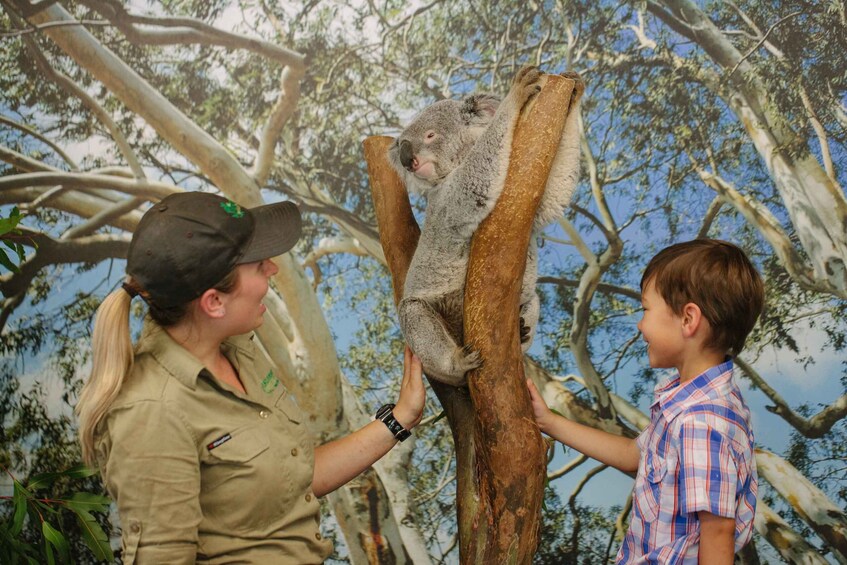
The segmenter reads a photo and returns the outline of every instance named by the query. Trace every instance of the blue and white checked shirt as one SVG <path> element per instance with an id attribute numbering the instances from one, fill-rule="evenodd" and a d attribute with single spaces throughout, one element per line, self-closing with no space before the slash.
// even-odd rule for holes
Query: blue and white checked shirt
<path id="1" fill-rule="evenodd" d="M 701 526 L 696 512 L 706 511 L 719 516 L 736 518 L 735 547 L 736 552 L 748 542 L 752 535 L 757 489 L 753 433 L 749 423 L 750 414 L 732 377 L 734 363 L 729 359 L 680 386 L 679 376 L 655 387 L 655 401 L 651 406 L 651 424 L 636 438 L 641 455 L 633 493 L 633 508 L 629 528 L 617 557 L 616 563 L 635 564 L 697 564 Z"/>

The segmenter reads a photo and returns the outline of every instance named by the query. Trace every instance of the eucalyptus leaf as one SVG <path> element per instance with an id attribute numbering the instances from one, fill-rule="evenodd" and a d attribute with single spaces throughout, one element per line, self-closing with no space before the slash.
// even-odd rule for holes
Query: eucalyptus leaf
<path id="1" fill-rule="evenodd" d="M 62 562 L 66 562 L 69 561 L 69 546 L 67 541 L 62 533 L 53 527 L 50 523 L 45 520 L 42 523 L 42 533 L 46 541 L 56 549 Z"/>
<path id="2" fill-rule="evenodd" d="M 26 515 L 28 499 L 22 486 L 16 481 L 14 484 L 13 498 L 14 510 L 14 514 L 12 522 L 12 526 L 10 531 L 13 536 L 17 535 L 21 532 L 24 520 Z"/>
<path id="3" fill-rule="evenodd" d="M 114 561 L 114 556 L 109 541 L 108 537 L 92 515 L 84 510 L 74 509 L 84 540 L 86 544 L 98 560 L 107 561 Z"/>

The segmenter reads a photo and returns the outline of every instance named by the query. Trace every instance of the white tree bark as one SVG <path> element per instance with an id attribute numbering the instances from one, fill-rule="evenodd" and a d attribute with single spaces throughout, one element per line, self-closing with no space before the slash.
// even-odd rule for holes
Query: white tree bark
<path id="1" fill-rule="evenodd" d="M 756 454 L 757 465 L 760 476 L 767 480 L 794 509 L 798 514 L 833 550 L 833 554 L 842 564 L 847 563 L 847 516 L 844 510 L 838 507 L 819 489 L 789 463 L 768 451 L 757 449 Z"/>
<path id="2" fill-rule="evenodd" d="M 811 260 L 817 279 L 827 282 L 834 295 L 847 298 L 847 210 L 847 201 L 844 194 L 815 159 L 804 140 L 791 130 L 786 120 L 775 111 L 775 106 L 752 66 L 706 15 L 691 0 L 648 0 L 648 9 L 679 33 L 697 42 L 714 61 L 726 71 L 733 71 L 727 82 L 727 91 L 721 94 L 745 128 L 771 176 L 784 202 L 802 246 Z M 804 147 L 799 156 L 790 155 L 792 145 L 795 149 L 800 143 Z"/>
<path id="3" fill-rule="evenodd" d="M 817 553 L 816 549 L 798 534 L 775 512 L 760 499 L 757 504 L 754 526 L 759 534 L 770 541 L 771 545 L 775 548 L 788 563 L 800 565 L 827 565 L 827 561 Z"/>

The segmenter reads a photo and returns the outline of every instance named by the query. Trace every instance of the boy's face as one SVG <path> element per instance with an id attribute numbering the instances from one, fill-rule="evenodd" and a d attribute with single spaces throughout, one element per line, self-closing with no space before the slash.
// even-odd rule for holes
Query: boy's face
<path id="1" fill-rule="evenodd" d="M 637 326 L 647 344 L 647 349 L 650 366 L 654 368 L 679 368 L 683 362 L 684 342 L 682 332 L 682 319 L 673 312 L 670 307 L 656 290 L 654 282 L 649 280 L 642 293 L 642 301 L 643 315 Z"/>

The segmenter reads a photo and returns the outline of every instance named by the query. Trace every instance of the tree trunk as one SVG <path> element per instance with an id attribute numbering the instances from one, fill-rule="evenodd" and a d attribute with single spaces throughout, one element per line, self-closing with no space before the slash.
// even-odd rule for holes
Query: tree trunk
<path id="1" fill-rule="evenodd" d="M 380 240 L 392 279 L 395 305 L 401 300 L 407 272 L 419 239 L 420 229 L 414 217 L 405 187 L 387 159 L 388 149 L 394 138 L 383 136 L 371 136 L 364 140 L 364 154 L 367 165 L 376 216 L 380 227 Z M 474 410 L 467 390 L 444 384 L 426 377 L 444 409 L 452 434 L 456 451 L 457 496 L 457 500 L 466 500 L 467 504 L 459 503 L 457 507 L 459 531 L 468 531 L 472 525 L 473 511 L 477 497 L 474 475 L 474 455 L 473 442 Z"/>
<path id="2" fill-rule="evenodd" d="M 537 99 L 525 109 L 515 132 L 506 184 L 492 214 L 484 221 L 473 238 L 465 299 L 465 341 L 483 355 L 485 366 L 469 375 L 470 398 L 465 391 L 430 381 L 446 411 L 453 433 L 457 455 L 457 498 L 461 562 L 466 563 L 530 563 L 536 550 L 546 471 L 546 449 L 534 421 L 524 380 L 519 331 L 519 294 L 533 220 L 561 135 L 575 83 L 569 79 L 550 76 Z M 392 275 L 396 302 L 401 298 L 405 277 L 419 234 L 403 185 L 386 160 L 391 138 L 372 137 L 365 140 L 365 151 L 383 247 Z"/>
<path id="3" fill-rule="evenodd" d="M 546 448 L 534 419 L 524 376 L 520 336 L 519 309 L 521 287 L 536 210 L 542 196 L 568 113 L 569 104 L 577 83 L 571 79 L 548 75 L 540 93 L 522 112 L 515 129 L 504 188 L 492 212 L 480 225 L 472 239 L 464 299 L 465 344 L 482 355 L 483 365 L 468 375 L 469 390 L 476 410 L 475 450 L 480 499 L 472 530 L 461 544 L 464 549 L 462 560 L 467 563 L 531 563 L 539 539 L 540 513 L 546 479 Z"/>

